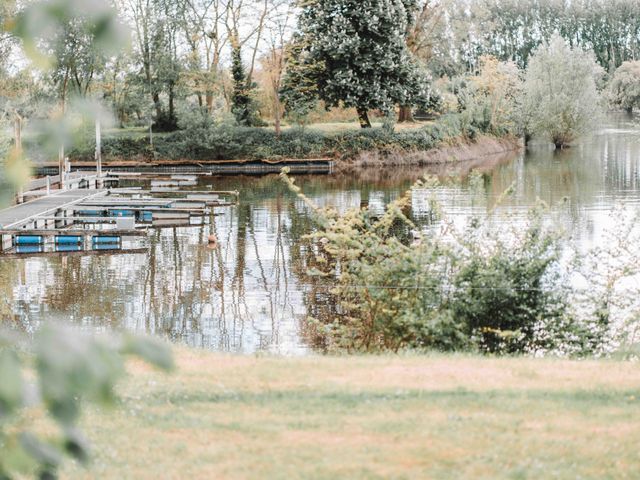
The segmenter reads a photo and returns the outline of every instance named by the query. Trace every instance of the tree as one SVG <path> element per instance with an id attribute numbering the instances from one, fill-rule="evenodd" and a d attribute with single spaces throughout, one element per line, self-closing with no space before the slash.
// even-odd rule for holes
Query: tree
<path id="1" fill-rule="evenodd" d="M 183 16 L 181 24 L 189 50 L 187 66 L 188 70 L 186 75 L 193 83 L 195 93 L 200 107 L 206 106 L 207 113 L 212 114 L 214 102 L 214 94 L 219 84 L 222 54 L 228 40 L 227 31 L 224 27 L 223 20 L 226 14 L 226 10 L 222 0 L 182 0 L 186 6 L 182 10 Z"/>
<path id="2" fill-rule="evenodd" d="M 602 68 L 597 65 L 592 52 L 585 51 L 578 47 L 572 48 L 558 35 L 554 35 L 548 44 L 544 44 L 535 50 L 526 72 L 524 87 L 523 113 L 528 125 L 526 133 L 547 137 L 559 148 L 565 147 L 578 136 L 587 132 L 592 128 L 600 110 L 600 100 L 596 85 L 596 79 L 603 74 Z"/>
<path id="3" fill-rule="evenodd" d="M 482 116 L 483 130 L 492 132 L 497 135 L 501 135 L 507 132 L 515 133 L 518 127 L 517 115 L 518 111 L 518 99 L 521 94 L 522 84 L 520 72 L 514 62 L 499 62 L 496 58 L 489 56 L 480 57 L 480 70 L 478 74 L 470 78 L 471 92 L 472 99 L 467 108 L 476 110 L 471 114 Z"/>
<path id="4" fill-rule="evenodd" d="M 268 34 L 268 51 L 261 60 L 262 69 L 267 81 L 268 97 L 272 106 L 273 111 L 276 135 L 280 137 L 281 131 L 282 105 L 279 93 L 282 86 L 283 76 L 285 64 L 285 47 L 286 39 L 294 12 L 292 3 L 287 0 L 277 0 L 272 3 L 273 13 L 269 19 L 266 30 Z"/>
<path id="5" fill-rule="evenodd" d="M 231 55 L 232 65 L 231 70 L 233 82 L 232 111 L 240 125 L 257 126 L 262 124 L 252 94 L 255 87 L 253 77 L 257 55 L 270 6 L 269 0 L 260 0 L 259 7 L 243 0 L 226 0 L 225 23 L 231 48 Z M 242 56 L 242 50 L 251 40 L 253 42 L 248 72 L 245 72 Z M 255 23 L 247 27 L 242 20 L 248 18 L 256 19 Z M 249 31 L 243 35 L 245 30 Z"/>
<path id="6" fill-rule="evenodd" d="M 253 126 L 260 123 L 257 115 L 257 111 L 250 93 L 251 87 L 247 83 L 247 77 L 241 55 L 241 51 L 239 47 L 232 48 L 232 63 L 231 70 L 233 82 L 232 111 L 239 125 L 248 126 Z"/>
<path id="7" fill-rule="evenodd" d="M 323 68 L 322 64 L 312 60 L 310 54 L 310 47 L 307 37 L 296 34 L 285 49 L 285 71 L 279 94 L 288 118 L 300 123 L 317 107 L 319 99 L 318 88 L 318 79 Z"/>
<path id="8" fill-rule="evenodd" d="M 640 61 L 629 61 L 623 63 L 616 71 L 608 89 L 610 103 L 617 108 L 621 108 L 630 113 L 636 108 L 640 107 Z"/>
<path id="9" fill-rule="evenodd" d="M 142 68 L 144 83 L 155 109 L 155 116 L 154 129 L 159 130 L 175 130 L 177 126 L 177 120 L 175 112 L 175 100 L 181 65 L 178 56 L 178 33 L 182 16 L 181 12 L 184 7 L 183 3 L 166 0 L 126 0 L 134 26 L 137 59 Z M 166 107 L 163 101 L 164 94 L 169 101 Z"/>
<path id="10" fill-rule="evenodd" d="M 443 37 L 444 15 L 445 11 L 441 3 L 437 0 L 421 0 L 420 5 L 416 6 L 411 2 L 405 2 L 405 7 L 410 15 L 409 20 L 409 26 L 406 36 L 407 47 L 412 56 L 420 62 L 425 67 L 429 66 L 432 61 L 437 54 L 438 45 L 445 43 Z M 413 112 L 410 105 L 401 105 L 398 120 L 400 122 L 409 122 L 413 121 Z"/>
<path id="11" fill-rule="evenodd" d="M 362 128 L 371 127 L 368 111 L 376 108 L 388 114 L 398 105 L 414 105 L 427 100 L 428 82 L 422 78 L 407 48 L 406 37 L 412 12 L 407 7 L 416 2 L 395 0 L 372 0 L 365 2 L 354 0 L 311 0 L 303 3 L 299 23 L 300 29 L 307 42 L 310 62 L 320 62 L 323 67 L 318 73 L 317 82 L 319 95 L 329 108 L 338 106 L 341 102 L 345 107 L 356 107 Z"/>

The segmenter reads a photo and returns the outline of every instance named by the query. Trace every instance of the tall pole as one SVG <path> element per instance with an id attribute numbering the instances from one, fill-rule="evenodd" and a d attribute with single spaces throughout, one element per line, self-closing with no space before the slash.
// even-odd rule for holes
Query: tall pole
<path id="1" fill-rule="evenodd" d="M 59 159 L 58 157 L 59 165 L 59 178 L 60 190 L 64 190 L 65 180 L 65 159 L 64 155 L 65 151 L 63 142 L 61 143 L 59 149 Z"/>
<path id="2" fill-rule="evenodd" d="M 22 129 L 22 119 L 16 111 L 15 115 L 14 130 L 14 136 L 16 153 L 19 158 L 22 154 L 22 135 L 21 137 Z M 21 184 L 18 189 L 18 203 L 23 203 L 24 199 L 23 191 L 23 187 Z"/>
<path id="3" fill-rule="evenodd" d="M 22 125 L 22 120 L 19 114 L 16 113 L 15 118 L 14 129 L 15 143 L 15 147 L 18 152 L 22 152 L 22 139 L 21 135 Z"/>
<path id="4" fill-rule="evenodd" d="M 95 126 L 96 130 L 96 149 L 95 154 L 97 174 L 97 178 L 98 188 L 102 188 L 102 167 L 101 144 L 101 125 L 99 117 L 97 117 Z"/>

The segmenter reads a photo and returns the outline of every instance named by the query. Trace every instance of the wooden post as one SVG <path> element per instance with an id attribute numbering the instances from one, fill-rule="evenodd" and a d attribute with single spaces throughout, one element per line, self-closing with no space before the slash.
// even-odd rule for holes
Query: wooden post
<path id="1" fill-rule="evenodd" d="M 15 146 L 18 151 L 22 151 L 22 138 L 21 134 L 22 128 L 22 119 L 19 114 L 16 113 L 15 116 L 14 130 L 15 142 Z"/>
<path id="2" fill-rule="evenodd" d="M 14 135 L 15 147 L 17 155 L 20 156 L 22 152 L 22 119 L 16 111 L 15 115 L 14 128 Z M 21 184 L 18 189 L 18 203 L 23 203 L 24 201 L 23 188 Z"/>
<path id="3" fill-rule="evenodd" d="M 65 158 L 64 153 L 65 153 L 63 144 L 61 144 L 59 148 L 59 159 L 58 157 L 59 165 L 59 177 L 60 189 L 64 191 L 65 181 Z"/>
<path id="4" fill-rule="evenodd" d="M 102 187 L 102 167 L 101 144 L 101 124 L 98 116 L 96 119 L 96 149 L 95 154 L 97 173 L 97 187 L 100 188 Z"/>

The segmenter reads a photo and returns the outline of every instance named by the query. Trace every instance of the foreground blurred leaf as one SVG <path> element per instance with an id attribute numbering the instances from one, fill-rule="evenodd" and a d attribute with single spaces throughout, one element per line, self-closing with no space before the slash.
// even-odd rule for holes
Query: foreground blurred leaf
<path id="1" fill-rule="evenodd" d="M 116 13 L 109 2 L 98 0 L 42 0 L 29 3 L 15 19 L 7 23 L 6 27 L 11 29 L 12 33 L 22 40 L 25 53 L 39 67 L 45 69 L 51 68 L 55 63 L 55 59 L 52 54 L 54 50 L 42 48 L 42 40 L 63 43 L 65 26 L 74 21 L 80 21 L 90 35 L 91 42 L 96 50 L 108 55 L 117 53 L 128 45 L 129 37 L 126 26 L 118 20 Z"/>
<path id="2" fill-rule="evenodd" d="M 0 419 L 9 415 L 21 407 L 23 400 L 23 390 L 24 384 L 22 375 L 21 364 L 15 352 L 4 349 L 0 351 Z"/>
<path id="3" fill-rule="evenodd" d="M 82 398 L 89 398 L 105 404 L 114 401 L 113 385 L 124 372 L 123 363 L 117 352 L 104 343 L 81 334 L 64 329 L 45 328 L 39 333 L 36 344 L 36 361 L 43 400 L 54 417 L 64 425 L 71 425 L 76 422 L 79 414 L 79 405 Z"/>
<path id="4" fill-rule="evenodd" d="M 40 464 L 46 468 L 53 469 L 59 465 L 62 460 L 62 456 L 59 450 L 58 450 L 50 444 L 42 441 L 32 434 L 27 432 L 24 432 L 19 435 L 20 442 L 25 451 L 30 455 Z"/>
<path id="5" fill-rule="evenodd" d="M 24 156 L 23 152 L 16 148 L 12 148 L 4 163 L 4 178 L 13 185 L 19 187 L 25 184 L 29 179 L 31 175 L 31 166 Z"/>
<path id="6" fill-rule="evenodd" d="M 89 461 L 90 450 L 89 447 L 89 442 L 79 430 L 75 428 L 69 428 L 65 430 L 65 437 L 64 447 L 66 452 L 81 463 L 86 465 Z"/>
<path id="7" fill-rule="evenodd" d="M 135 355 L 155 366 L 166 371 L 171 371 L 175 367 L 173 358 L 170 347 L 164 343 L 156 339 L 148 337 L 143 337 L 129 336 L 125 338 L 123 349 L 123 353 Z"/>

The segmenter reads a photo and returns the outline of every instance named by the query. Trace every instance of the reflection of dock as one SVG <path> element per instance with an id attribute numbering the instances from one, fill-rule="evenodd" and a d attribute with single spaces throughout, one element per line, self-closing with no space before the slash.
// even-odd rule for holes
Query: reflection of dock
<path id="1" fill-rule="evenodd" d="M 24 192 L 25 197 L 34 199 L 0 211 L 0 254 L 39 254 L 123 250 L 123 240 L 146 236 L 150 228 L 161 228 L 167 226 L 188 226 L 198 222 L 203 223 L 206 217 L 213 215 L 212 208 L 236 204 L 238 192 L 186 191 L 163 188 L 144 190 L 137 188 L 75 188 L 67 190 L 51 190 L 50 180 L 46 180 L 46 190 Z M 96 177 L 91 178 L 74 175 L 66 179 L 69 185 L 72 181 L 78 186 L 98 185 Z M 117 178 L 101 178 L 100 185 L 117 182 Z M 28 188 L 39 188 L 37 182 L 31 182 Z"/>

